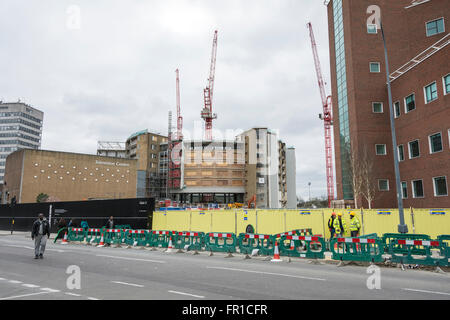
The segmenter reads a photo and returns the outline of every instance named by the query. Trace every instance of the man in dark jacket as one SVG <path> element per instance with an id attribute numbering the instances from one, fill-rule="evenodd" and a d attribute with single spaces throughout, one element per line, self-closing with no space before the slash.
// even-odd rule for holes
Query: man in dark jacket
<path id="1" fill-rule="evenodd" d="M 110 216 L 109 220 L 106 223 L 106 228 L 109 229 L 114 229 L 115 225 L 115 223 L 113 217 L 114 216 Z"/>
<path id="2" fill-rule="evenodd" d="M 50 227 L 48 222 L 42 213 L 39 214 L 39 219 L 34 222 L 33 224 L 31 237 L 35 242 L 35 259 L 43 259 L 43 255 L 44 253 L 47 240 L 50 236 Z"/>

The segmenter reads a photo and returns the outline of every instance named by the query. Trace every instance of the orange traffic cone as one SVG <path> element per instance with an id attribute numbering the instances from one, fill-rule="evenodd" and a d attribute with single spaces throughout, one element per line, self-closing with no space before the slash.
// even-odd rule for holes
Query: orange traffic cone
<path id="1" fill-rule="evenodd" d="M 166 251 L 167 253 L 171 253 L 175 251 L 174 250 L 172 242 L 172 237 L 170 237 L 168 248 Z"/>
<path id="2" fill-rule="evenodd" d="M 295 244 L 293 240 L 291 240 L 290 246 L 290 250 L 295 250 Z"/>
<path id="3" fill-rule="evenodd" d="M 67 232 L 65 232 L 65 234 L 61 244 L 68 244 L 67 236 Z"/>
<path id="4" fill-rule="evenodd" d="M 281 262 L 284 260 L 280 259 L 279 249 L 278 246 L 278 242 L 275 242 L 274 255 L 273 260 L 272 258 L 271 262 Z"/>
<path id="5" fill-rule="evenodd" d="M 103 233 L 102 233 L 99 245 L 97 246 L 100 247 L 104 247 L 105 245 L 104 241 L 104 237 Z"/>

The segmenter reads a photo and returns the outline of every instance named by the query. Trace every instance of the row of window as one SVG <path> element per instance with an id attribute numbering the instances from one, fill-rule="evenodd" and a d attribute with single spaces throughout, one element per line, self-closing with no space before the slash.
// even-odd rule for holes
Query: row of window
<path id="1" fill-rule="evenodd" d="M 40 130 L 41 130 L 41 126 L 37 125 L 22 119 L 18 118 L 15 118 L 11 119 L 0 119 L 0 124 L 16 123 L 23 124 L 30 127 Z"/>
<path id="2" fill-rule="evenodd" d="M 448 196 L 447 176 L 436 177 L 432 178 L 434 195 L 436 197 Z M 421 178 L 416 180 L 412 180 L 411 182 L 412 198 L 424 198 L 425 196 L 423 181 Z M 385 179 L 379 179 L 378 182 L 378 187 L 379 191 L 390 191 L 389 184 L 389 180 Z M 402 191 L 402 195 L 403 199 L 408 199 L 409 195 L 408 190 L 408 185 L 406 181 L 401 182 Z"/>
<path id="3" fill-rule="evenodd" d="M 429 152 L 431 154 L 442 152 L 444 148 L 443 143 L 442 133 L 438 132 L 428 136 Z M 419 139 L 417 139 L 412 141 L 408 142 L 408 147 L 409 159 L 419 158 L 421 153 L 420 150 Z M 387 155 L 386 144 L 376 144 L 375 147 L 376 155 Z M 397 145 L 399 161 L 405 161 L 405 154 L 404 145 Z M 448 131 L 449 143 L 450 145 L 450 128 Z"/>
<path id="4" fill-rule="evenodd" d="M 42 120 L 36 118 L 25 113 L 21 112 L 0 112 L 0 117 L 23 117 L 41 124 L 42 122 Z"/>
<path id="5" fill-rule="evenodd" d="M 425 23 L 426 29 L 426 33 L 427 37 L 433 36 L 437 34 L 444 33 L 445 31 L 445 27 L 444 18 L 440 18 Z M 377 34 L 378 30 L 376 25 L 372 24 L 368 24 L 367 27 L 367 33 L 370 34 Z"/>
<path id="6" fill-rule="evenodd" d="M 428 85 L 423 88 L 424 91 L 425 103 L 426 104 L 438 99 L 438 95 L 437 82 L 435 81 Z M 404 98 L 404 110 L 405 114 L 406 114 L 416 109 L 415 95 L 414 93 Z M 450 73 L 442 78 L 443 88 L 443 95 L 446 95 L 450 93 Z M 372 113 L 383 113 L 384 111 L 383 102 L 372 102 Z M 394 117 L 397 118 L 401 115 L 401 108 L 400 101 L 394 102 Z"/>

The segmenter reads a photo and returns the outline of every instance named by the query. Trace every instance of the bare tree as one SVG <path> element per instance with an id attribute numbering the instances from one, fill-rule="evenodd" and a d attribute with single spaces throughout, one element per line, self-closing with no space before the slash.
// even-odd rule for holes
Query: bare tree
<path id="1" fill-rule="evenodd" d="M 352 186 L 354 198 L 355 208 L 358 209 L 358 200 L 363 192 L 363 183 L 364 177 L 362 172 L 362 168 L 360 158 L 356 150 L 357 149 L 350 145 L 350 150 L 348 154 L 349 162 L 349 175 L 351 179 Z"/>
<path id="2" fill-rule="evenodd" d="M 375 197 L 376 191 L 376 186 L 374 182 L 373 173 L 373 158 L 368 151 L 365 145 L 363 151 L 361 154 L 360 162 L 360 166 L 362 182 L 362 194 L 368 203 L 369 209 L 373 208 L 372 207 L 372 203 Z"/>

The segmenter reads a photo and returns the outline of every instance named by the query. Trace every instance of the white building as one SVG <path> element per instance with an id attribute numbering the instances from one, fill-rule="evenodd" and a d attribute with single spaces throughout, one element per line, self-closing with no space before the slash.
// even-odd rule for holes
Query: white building
<path id="1" fill-rule="evenodd" d="M 44 113 L 22 102 L 10 103 L 6 103 L 0 102 L 0 184 L 3 184 L 6 159 L 9 154 L 19 149 L 41 149 L 41 143 L 43 119 Z"/>

